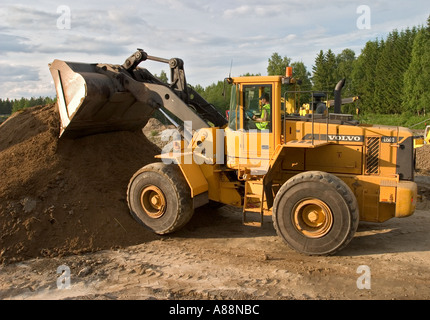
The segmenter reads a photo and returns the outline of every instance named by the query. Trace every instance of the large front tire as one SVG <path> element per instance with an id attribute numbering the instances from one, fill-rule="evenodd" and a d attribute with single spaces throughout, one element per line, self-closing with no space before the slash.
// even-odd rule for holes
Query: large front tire
<path id="1" fill-rule="evenodd" d="M 309 255 L 331 255 L 344 248 L 352 239 L 357 229 L 359 220 L 359 213 L 356 199 L 350 188 L 339 178 L 331 174 L 318 171 L 311 171 L 298 174 L 283 184 L 276 196 L 273 207 L 273 223 L 278 235 L 294 250 Z"/>
<path id="2" fill-rule="evenodd" d="M 131 215 L 140 223 L 149 228 L 154 232 L 161 235 L 174 232 L 182 228 L 191 218 L 194 212 L 189 186 L 178 166 L 173 164 L 169 165 L 160 162 L 151 164 L 144 167 L 134 174 L 129 183 L 127 193 L 127 200 Z"/>

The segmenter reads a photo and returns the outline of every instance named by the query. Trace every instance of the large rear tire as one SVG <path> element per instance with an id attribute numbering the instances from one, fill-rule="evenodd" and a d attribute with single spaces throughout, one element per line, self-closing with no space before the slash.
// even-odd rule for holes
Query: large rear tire
<path id="1" fill-rule="evenodd" d="M 194 212 L 189 186 L 178 166 L 173 164 L 169 165 L 160 162 L 151 164 L 144 167 L 134 174 L 129 183 L 127 193 L 127 199 L 129 208 L 132 216 L 140 223 L 149 228 L 154 232 L 161 235 L 174 232 L 182 228 L 191 218 Z"/>
<path id="2" fill-rule="evenodd" d="M 309 255 L 331 255 L 344 248 L 353 238 L 359 224 L 359 214 L 357 201 L 351 189 L 339 178 L 331 174 L 318 171 L 311 171 L 298 174 L 283 184 L 276 196 L 273 207 L 273 223 L 278 235 L 294 250 Z"/>

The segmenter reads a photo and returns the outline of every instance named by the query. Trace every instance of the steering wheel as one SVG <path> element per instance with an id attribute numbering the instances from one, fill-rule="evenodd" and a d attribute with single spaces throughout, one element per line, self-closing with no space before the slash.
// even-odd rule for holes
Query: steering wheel
<path id="1" fill-rule="evenodd" d="M 255 116 L 255 112 L 251 110 L 246 110 L 245 113 L 245 115 L 247 119 L 252 121 L 253 119 L 254 114 Z"/>

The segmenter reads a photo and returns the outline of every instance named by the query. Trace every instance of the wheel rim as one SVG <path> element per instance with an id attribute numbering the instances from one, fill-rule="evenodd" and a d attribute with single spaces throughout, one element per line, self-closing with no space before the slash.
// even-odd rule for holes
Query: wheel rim
<path id="1" fill-rule="evenodd" d="M 142 190 L 140 200 L 141 205 L 144 210 L 148 216 L 154 219 L 160 218 L 165 212 L 166 204 L 166 200 L 164 195 L 162 191 L 158 187 L 154 186 L 147 186 Z"/>
<path id="2" fill-rule="evenodd" d="M 330 230 L 333 224 L 333 216 L 332 212 L 328 206 L 322 201 L 315 198 L 305 199 L 301 201 L 294 207 L 293 212 L 293 221 L 294 225 L 299 232 L 305 236 L 311 238 L 320 238 L 327 234 Z"/>

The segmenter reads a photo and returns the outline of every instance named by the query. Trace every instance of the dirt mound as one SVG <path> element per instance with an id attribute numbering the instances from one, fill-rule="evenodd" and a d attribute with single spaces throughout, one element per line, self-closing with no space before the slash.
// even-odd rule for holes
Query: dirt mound
<path id="1" fill-rule="evenodd" d="M 138 224 L 129 214 L 126 199 L 126 190 L 129 179 L 140 167 L 157 160 L 153 157 L 161 151 L 149 141 L 142 132 L 118 132 L 95 135 L 73 140 L 58 140 L 59 120 L 55 105 L 46 105 L 27 109 L 14 115 L 0 126 L 0 230 L 0 262 L 11 262 L 41 256 L 58 256 L 107 249 L 141 243 L 158 237 Z"/>
<path id="2" fill-rule="evenodd" d="M 171 130 L 177 129 L 172 125 L 166 125 L 162 124 L 159 120 L 155 118 L 151 118 L 146 125 L 142 130 L 144 134 L 151 142 L 162 150 L 166 145 L 172 141 L 171 137 L 172 135 Z M 166 135 L 166 137 L 164 134 L 168 134 Z"/>
<path id="3" fill-rule="evenodd" d="M 430 175 L 430 145 L 425 145 L 421 147 L 416 149 L 416 171 L 420 174 L 426 175 Z"/>
<path id="4" fill-rule="evenodd" d="M 150 133 L 153 131 L 160 132 L 168 128 L 170 128 L 173 126 L 167 126 L 161 123 L 158 119 L 154 118 L 150 118 L 147 123 L 143 129 L 144 132 L 148 132 Z"/>

